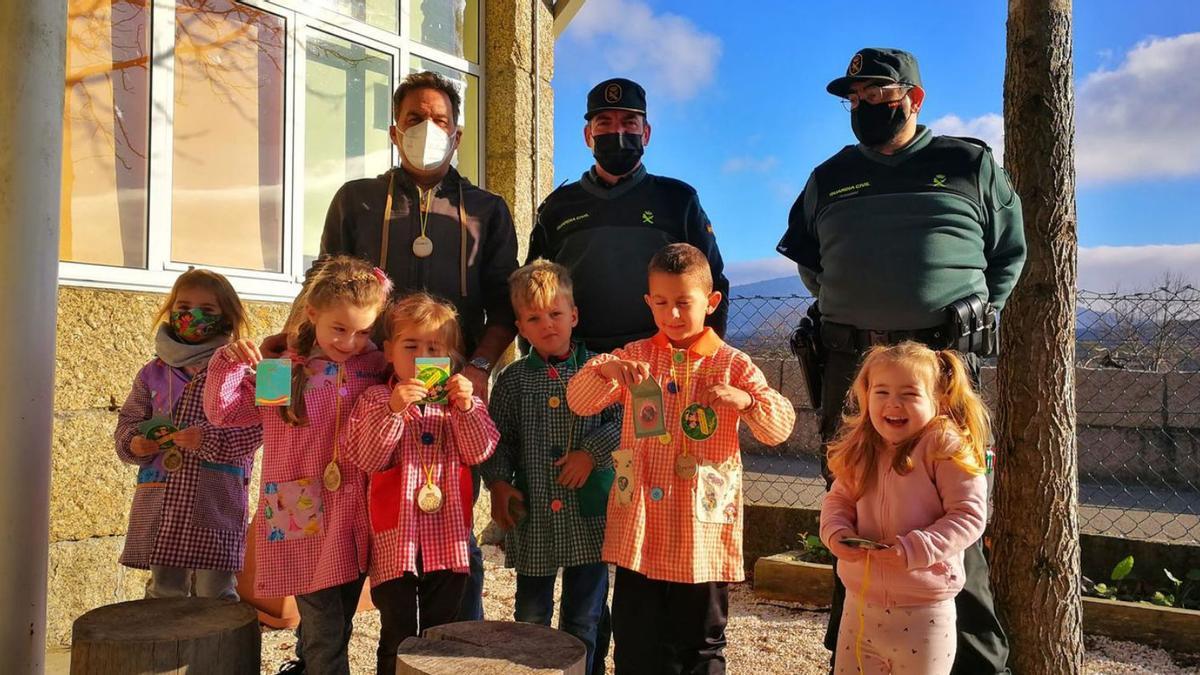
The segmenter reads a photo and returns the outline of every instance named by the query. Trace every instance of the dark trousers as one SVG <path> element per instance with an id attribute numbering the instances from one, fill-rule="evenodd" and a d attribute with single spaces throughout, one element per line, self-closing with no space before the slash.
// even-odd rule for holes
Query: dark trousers
<path id="1" fill-rule="evenodd" d="M 371 589 L 372 600 L 380 612 L 381 628 L 377 654 L 377 675 L 389 675 L 395 673 L 398 648 L 405 639 L 419 635 L 429 628 L 455 621 L 468 575 L 447 570 L 440 570 L 416 575 L 407 572 L 401 577 L 379 584 Z"/>
<path id="2" fill-rule="evenodd" d="M 353 618 L 356 612 L 364 579 L 360 578 L 344 584 L 297 596 L 296 601 L 303 629 L 298 631 L 297 654 L 304 662 L 306 675 L 349 675 L 348 646 L 352 631 Z"/>
<path id="3" fill-rule="evenodd" d="M 641 574 L 618 566 L 616 571 L 612 612 L 613 638 L 615 643 L 614 662 L 617 675 L 720 675 L 725 673 L 725 631 L 728 615 L 728 584 L 721 582 L 691 584 L 652 580 Z"/>
<path id="4" fill-rule="evenodd" d="M 964 551 L 965 586 L 955 599 L 957 615 L 958 641 L 952 675 L 975 675 L 1007 672 L 1008 640 L 996 614 L 989 578 L 989 570 L 981 539 Z M 822 439 L 826 442 L 832 439 L 839 425 L 847 393 L 857 373 L 861 354 L 856 352 L 843 352 L 830 350 L 823 371 L 821 422 Z M 831 667 L 836 656 L 837 639 L 845 600 L 845 589 L 837 575 L 834 561 L 834 591 L 829 621 L 825 637 L 825 645 L 831 652 Z M 979 360 L 971 354 L 965 358 L 974 383 L 979 386 Z M 822 465 L 828 485 L 830 481 L 823 456 Z"/>
<path id="5" fill-rule="evenodd" d="M 607 604 L 608 584 L 608 565 L 603 562 L 564 568 L 559 619 L 559 629 L 574 636 L 583 642 L 587 651 L 585 672 L 603 675 L 609 646 L 611 626 Z M 557 575 L 541 576 L 519 575 L 517 581 L 514 615 L 515 621 L 550 625 L 554 609 L 553 598 Z"/>
<path id="6" fill-rule="evenodd" d="M 457 617 L 457 621 L 471 621 L 484 619 L 482 600 L 484 573 L 483 555 L 474 532 L 474 523 L 472 518 L 471 530 L 468 542 L 469 564 L 469 576 L 462 597 Z M 472 506 L 478 500 L 481 482 L 478 467 L 472 467 L 473 487 L 473 495 Z"/>

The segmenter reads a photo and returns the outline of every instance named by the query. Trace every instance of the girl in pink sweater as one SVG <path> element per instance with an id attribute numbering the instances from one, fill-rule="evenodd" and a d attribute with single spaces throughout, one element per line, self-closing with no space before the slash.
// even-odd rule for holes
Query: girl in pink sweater
<path id="1" fill-rule="evenodd" d="M 857 375 L 839 436 L 829 447 L 829 468 L 835 480 L 822 505 L 820 537 L 838 559 L 837 571 L 847 590 L 847 606 L 858 610 L 843 612 L 837 648 L 837 673 L 950 673 L 956 650 L 955 608 L 953 599 L 963 586 L 962 552 L 982 536 L 986 523 L 986 451 L 990 433 L 987 409 L 973 389 L 964 363 L 954 351 L 935 351 L 914 342 L 871 349 Z"/>
<path id="2" fill-rule="evenodd" d="M 389 296 L 391 284 L 382 271 L 355 257 L 336 256 L 317 260 L 294 306 L 288 333 L 288 356 L 292 362 L 292 386 L 289 405 L 282 407 L 256 407 L 255 370 L 263 356 L 253 340 L 235 340 L 214 355 L 204 391 L 204 410 L 213 424 L 221 426 L 257 426 L 262 428 L 264 448 L 261 471 L 261 491 L 255 523 L 257 562 L 253 589 L 258 597 L 295 596 L 302 623 L 299 645 L 310 673 L 349 673 L 347 647 L 368 561 L 367 475 L 347 459 L 350 415 L 357 399 L 367 388 L 385 381 L 386 358 L 370 340 L 371 331 Z"/>

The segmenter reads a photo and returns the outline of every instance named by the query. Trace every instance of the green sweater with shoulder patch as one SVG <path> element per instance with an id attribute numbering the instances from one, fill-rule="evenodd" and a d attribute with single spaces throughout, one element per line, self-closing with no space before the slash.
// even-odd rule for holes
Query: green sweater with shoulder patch
<path id="1" fill-rule="evenodd" d="M 913 330 L 938 326 L 945 320 L 944 308 L 956 300 L 975 293 L 1001 309 L 1022 270 L 1026 252 L 1020 199 L 985 143 L 972 139 L 933 135 L 929 129 L 921 126 L 911 144 L 892 155 L 883 155 L 860 145 L 848 146 L 815 169 L 790 212 L 788 229 L 776 250 L 798 263 L 803 282 L 818 300 L 825 320 L 874 330 Z"/>

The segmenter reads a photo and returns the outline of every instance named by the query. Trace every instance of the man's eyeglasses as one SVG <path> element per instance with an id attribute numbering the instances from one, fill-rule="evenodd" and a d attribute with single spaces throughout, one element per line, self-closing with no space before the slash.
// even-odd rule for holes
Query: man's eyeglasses
<path id="1" fill-rule="evenodd" d="M 848 111 L 853 111 L 862 100 L 871 105 L 900 100 L 913 87 L 903 84 L 890 84 L 888 85 L 874 85 L 863 88 L 857 93 L 848 93 L 846 97 L 841 99 L 842 106 Z"/>

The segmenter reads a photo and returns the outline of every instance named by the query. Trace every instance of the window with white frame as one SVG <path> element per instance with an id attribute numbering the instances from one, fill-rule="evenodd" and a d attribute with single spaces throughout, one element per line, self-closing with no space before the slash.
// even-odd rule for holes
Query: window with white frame
<path id="1" fill-rule="evenodd" d="M 429 69 L 450 77 L 464 96 L 460 120 L 465 136 L 454 160 L 459 172 L 478 184 L 482 176 L 482 75 L 479 0 L 69 0 L 63 152 L 60 275 L 61 283 L 147 290 L 165 290 L 188 265 L 206 266 L 226 274 L 247 298 L 290 299 L 318 249 L 326 211 L 334 193 L 345 181 L 384 173 L 396 159 L 387 132 L 392 120 L 391 93 L 406 73 Z"/>

